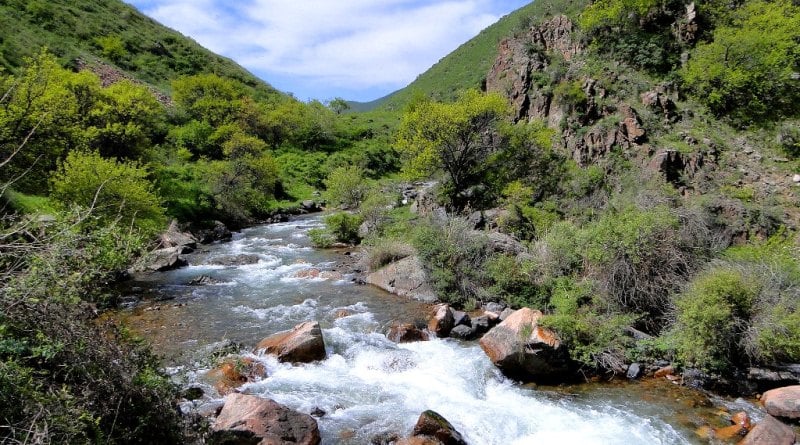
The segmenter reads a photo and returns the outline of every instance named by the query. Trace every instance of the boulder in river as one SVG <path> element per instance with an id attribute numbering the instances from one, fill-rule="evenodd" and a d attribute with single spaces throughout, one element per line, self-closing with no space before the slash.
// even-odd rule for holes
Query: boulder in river
<path id="1" fill-rule="evenodd" d="M 326 357 L 325 345 L 320 326 L 318 322 L 304 322 L 287 331 L 280 332 L 272 335 L 259 342 L 255 349 L 257 353 L 263 351 L 269 354 L 276 355 L 279 361 L 283 362 L 298 363 L 309 363 L 318 360 L 324 360 Z"/>
<path id="2" fill-rule="evenodd" d="M 259 255 L 251 254 L 238 254 L 236 255 L 225 255 L 213 258 L 209 260 L 209 264 L 230 267 L 254 264 L 258 263 L 260 259 Z"/>
<path id="3" fill-rule="evenodd" d="M 224 360 L 220 366 L 208 372 L 206 378 L 212 381 L 213 385 L 222 396 L 230 393 L 240 386 L 248 382 L 257 381 L 266 376 L 266 370 L 263 364 L 251 358 L 234 357 Z"/>
<path id="4" fill-rule="evenodd" d="M 213 227 L 206 229 L 195 231 L 196 238 L 203 244 L 210 244 L 216 242 L 221 242 L 230 241 L 232 238 L 232 233 L 228 227 L 223 223 L 219 221 L 213 221 Z"/>
<path id="5" fill-rule="evenodd" d="M 790 419 L 796 419 L 800 418 L 800 385 L 795 385 L 786 387 L 773 389 L 764 393 L 761 400 L 764 405 L 767 412 L 772 416 Z"/>
<path id="6" fill-rule="evenodd" d="M 792 428 L 784 424 L 770 415 L 766 415 L 762 420 L 755 425 L 752 429 L 738 445 L 794 445 L 795 441 L 795 434 Z"/>
<path id="7" fill-rule="evenodd" d="M 177 246 L 179 247 L 173 247 L 156 250 L 152 252 L 152 260 L 148 268 L 153 271 L 167 271 L 186 266 L 189 263 L 180 255 L 183 251 L 183 247 Z"/>
<path id="8" fill-rule="evenodd" d="M 523 308 L 516 311 L 504 321 L 492 329 L 480 339 L 481 347 L 491 360 L 505 375 L 522 380 L 539 382 L 544 381 L 552 381 L 564 377 L 565 373 L 569 371 L 569 360 L 566 350 L 561 344 L 556 334 L 552 331 L 537 324 L 542 315 L 540 311 L 527 308 Z"/>
<path id="9" fill-rule="evenodd" d="M 414 428 L 412 435 L 414 437 L 432 438 L 444 445 L 467 445 L 459 432 L 444 417 L 432 410 L 427 410 L 421 414 Z"/>
<path id="10" fill-rule="evenodd" d="M 430 340 L 427 332 L 423 331 L 412 324 L 404 323 L 394 323 L 389 329 L 387 336 L 388 339 L 396 343 L 405 343 Z"/>
<path id="11" fill-rule="evenodd" d="M 193 251 L 197 246 L 197 239 L 192 234 L 185 232 L 181 232 L 179 228 L 176 220 L 173 220 L 166 231 L 160 235 L 159 240 L 161 248 L 180 247 L 185 247 Z"/>
<path id="12" fill-rule="evenodd" d="M 249 444 L 276 445 L 289 443 L 299 445 L 318 445 L 321 440 L 318 426 L 316 420 L 309 415 L 297 412 L 272 400 L 250 395 L 234 393 L 226 397 L 224 406 L 216 420 L 209 440 L 209 444 Z"/>
<path id="13" fill-rule="evenodd" d="M 376 286 L 397 295 L 431 303 L 437 301 L 436 295 L 427 280 L 427 277 L 417 256 L 409 256 L 389 264 L 367 276 L 366 282 Z"/>
<path id="14" fill-rule="evenodd" d="M 448 336 L 455 325 L 455 321 L 453 311 L 449 305 L 445 304 L 441 304 L 436 306 L 433 317 L 428 324 L 428 329 L 437 335 L 437 337 L 443 338 Z"/>

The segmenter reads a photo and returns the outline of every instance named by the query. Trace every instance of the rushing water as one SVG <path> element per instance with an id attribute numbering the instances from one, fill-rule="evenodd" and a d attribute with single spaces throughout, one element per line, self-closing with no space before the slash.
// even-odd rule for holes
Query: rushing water
<path id="1" fill-rule="evenodd" d="M 444 339 L 397 345 L 382 334 L 392 320 L 412 322 L 425 316 L 429 309 L 426 305 L 387 294 L 372 287 L 353 284 L 348 276 L 328 278 L 298 278 L 306 268 L 328 269 L 345 258 L 343 252 L 315 250 L 308 245 L 307 229 L 320 225 L 319 217 L 306 217 L 287 223 L 255 227 L 238 234 L 232 242 L 208 247 L 190 258 L 191 266 L 134 283 L 133 291 L 158 299 L 170 297 L 168 303 L 130 309 L 125 316 L 127 323 L 150 339 L 172 367 L 202 385 L 204 375 L 195 353 L 228 339 L 250 348 L 265 336 L 311 319 L 321 323 L 329 357 L 321 362 L 300 366 L 278 363 L 274 358 L 250 356 L 264 363 L 269 377 L 241 388 L 246 393 L 263 395 L 307 414 L 318 407 L 327 413 L 319 419 L 324 444 L 366 444 L 377 435 L 387 433 L 408 435 L 422 410 L 433 409 L 449 420 L 470 444 L 668 444 L 698 441 L 691 431 L 691 419 L 681 418 L 682 412 L 697 407 L 695 400 L 683 393 L 651 397 L 660 390 L 638 385 L 588 387 L 575 391 L 524 387 L 501 376 L 476 343 Z M 212 266 L 214 259 L 235 254 L 258 254 L 258 263 L 235 267 Z M 197 287 L 185 285 L 198 275 L 208 275 L 221 283 Z M 349 316 L 335 318 L 339 309 L 348 309 Z"/>

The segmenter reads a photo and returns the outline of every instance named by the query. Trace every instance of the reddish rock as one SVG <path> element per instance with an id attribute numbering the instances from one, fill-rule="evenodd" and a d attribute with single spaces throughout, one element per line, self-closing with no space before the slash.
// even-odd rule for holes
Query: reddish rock
<path id="1" fill-rule="evenodd" d="M 278 361 L 296 363 L 306 363 L 326 359 L 326 354 L 324 341 L 319 323 L 315 322 L 305 322 L 296 326 L 291 330 L 278 333 L 266 338 L 257 344 L 255 350 L 257 353 L 263 350 L 267 354 L 277 355 Z"/>
<path id="2" fill-rule="evenodd" d="M 236 394 L 231 394 L 226 397 L 224 406 L 216 420 L 209 440 L 209 444 L 241 444 L 280 445 L 289 443 L 299 445 L 318 445 L 321 440 L 317 423 L 311 416 L 294 411 L 272 400 L 250 395 Z"/>
<path id="3" fill-rule="evenodd" d="M 351 310 L 342 308 L 337 310 L 334 315 L 334 318 L 338 319 L 347 317 L 353 315 L 353 313 Z"/>
<path id="4" fill-rule="evenodd" d="M 421 414 L 411 436 L 416 437 L 428 437 L 433 438 L 440 443 L 446 445 L 467 445 L 460 433 L 456 431 L 452 424 L 439 414 L 431 410 L 427 410 Z"/>
<path id="5" fill-rule="evenodd" d="M 251 358 L 245 358 L 237 357 L 227 359 L 218 367 L 208 372 L 205 376 L 212 381 L 214 386 L 221 395 L 229 394 L 244 383 L 256 381 L 266 376 L 266 370 L 263 364 Z"/>
<path id="6" fill-rule="evenodd" d="M 756 424 L 753 428 L 738 445 L 794 445 L 795 441 L 795 435 L 793 429 L 771 416 L 767 415 L 762 421 Z"/>
<path id="7" fill-rule="evenodd" d="M 764 393 L 761 400 L 764 405 L 767 412 L 772 416 L 791 419 L 796 419 L 800 418 L 800 385 L 795 385 L 786 387 L 773 389 Z"/>
<path id="8" fill-rule="evenodd" d="M 554 380 L 564 376 L 568 369 L 568 357 L 557 336 L 553 331 L 538 325 L 538 321 L 542 316 L 541 311 L 524 308 L 513 313 L 504 321 L 492 329 L 482 337 L 479 343 L 484 351 L 495 365 L 508 376 L 524 380 L 539 381 Z"/>
<path id="9" fill-rule="evenodd" d="M 719 439 L 729 441 L 737 437 L 743 437 L 747 434 L 751 427 L 751 424 L 748 416 L 746 412 L 738 412 L 731 417 L 731 421 L 733 425 L 727 427 L 715 429 L 714 432 L 714 436 Z"/>
<path id="10" fill-rule="evenodd" d="M 404 323 L 400 324 L 398 323 L 391 326 L 387 335 L 388 339 L 396 343 L 404 343 L 422 341 L 430 340 L 428 334 L 424 331 L 419 329 L 412 324 Z"/>
<path id="11" fill-rule="evenodd" d="M 656 378 L 663 378 L 674 374 L 675 370 L 673 366 L 669 365 L 661 368 L 657 370 L 654 374 L 655 379 Z"/>
<path id="12" fill-rule="evenodd" d="M 442 338 L 447 337 L 455 325 L 455 321 L 452 309 L 446 304 L 441 304 L 436 306 L 434 315 L 428 324 L 428 329 L 439 337 Z"/>

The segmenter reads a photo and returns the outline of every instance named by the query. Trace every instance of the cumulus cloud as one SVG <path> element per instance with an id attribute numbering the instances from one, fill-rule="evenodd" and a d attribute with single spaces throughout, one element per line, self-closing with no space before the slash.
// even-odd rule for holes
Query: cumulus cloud
<path id="1" fill-rule="evenodd" d="M 232 58 L 267 81 L 284 90 L 293 91 L 300 99 L 313 98 L 327 99 L 336 96 L 360 99 L 371 99 L 403 87 L 445 55 L 505 14 L 525 4 L 526 0 L 363 0 L 251 0 L 232 2 L 220 0 L 128 0 L 147 15 L 193 38 L 211 50 Z"/>

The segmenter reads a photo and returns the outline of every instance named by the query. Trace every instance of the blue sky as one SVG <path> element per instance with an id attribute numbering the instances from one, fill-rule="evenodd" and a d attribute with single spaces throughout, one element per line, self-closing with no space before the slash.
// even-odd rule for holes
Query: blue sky
<path id="1" fill-rule="evenodd" d="M 529 0 L 246 0 L 235 1 L 215 0 L 125 0 L 144 13 L 164 24 L 192 38 L 207 48 L 233 59 L 280 90 L 293 93 L 300 100 L 318 99 L 324 101 L 337 97 L 368 102 L 405 86 L 440 59 L 501 17 L 526 4 Z"/>

